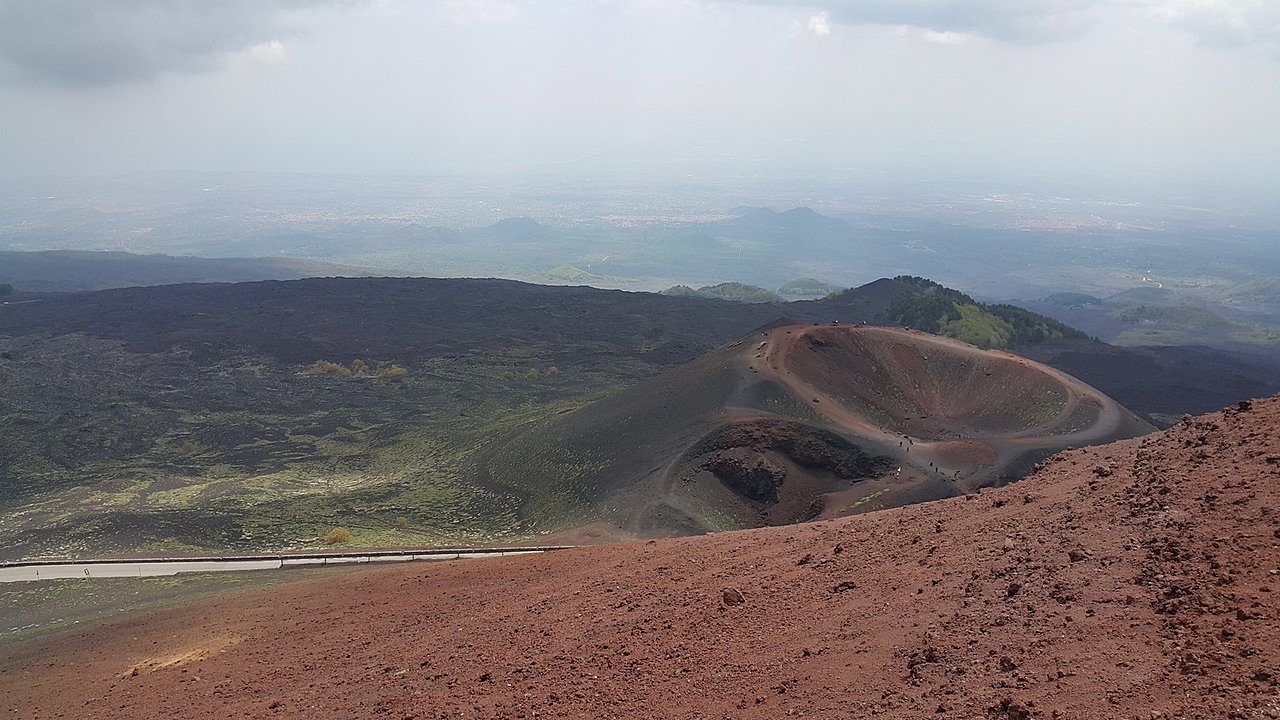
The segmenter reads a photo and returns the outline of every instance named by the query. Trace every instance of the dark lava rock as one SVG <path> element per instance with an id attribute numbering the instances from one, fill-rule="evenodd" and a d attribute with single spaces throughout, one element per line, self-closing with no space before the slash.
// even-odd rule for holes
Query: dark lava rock
<path id="1" fill-rule="evenodd" d="M 703 466 L 728 486 L 743 496 L 756 501 L 768 503 L 776 503 L 778 499 L 778 490 L 786 476 L 786 469 L 769 461 L 766 457 L 752 453 L 728 451 L 716 454 Z"/>

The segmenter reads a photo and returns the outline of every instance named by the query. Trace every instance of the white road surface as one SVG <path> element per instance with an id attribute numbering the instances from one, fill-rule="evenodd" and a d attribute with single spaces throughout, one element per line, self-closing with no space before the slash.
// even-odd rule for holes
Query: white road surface
<path id="1" fill-rule="evenodd" d="M 47 564 L 19 564 L 0 567 L 0 582 L 21 582 L 53 579 L 170 576 L 182 573 L 202 573 L 278 569 L 292 567 L 374 563 L 474 559 L 538 553 L 561 548 L 527 548 L 480 551 L 432 551 L 385 554 L 337 554 L 318 556 L 286 556 L 246 559 L 226 558 L 123 561 L 94 561 Z"/>

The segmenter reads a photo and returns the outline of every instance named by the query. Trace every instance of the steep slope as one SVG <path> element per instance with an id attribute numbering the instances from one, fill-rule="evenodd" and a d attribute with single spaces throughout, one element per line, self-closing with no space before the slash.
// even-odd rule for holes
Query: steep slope
<path id="1" fill-rule="evenodd" d="M 1140 414 L 1161 426 L 1167 426 L 1185 414 L 1201 414 L 1242 398 L 1265 396 L 1275 392 L 1280 385 L 1280 358 L 1232 354 L 1200 346 L 1120 348 L 1099 342 L 1059 342 L 1019 348 L 1019 353 L 1085 380 L 1129 408 L 1141 408 Z"/>
<path id="2" fill-rule="evenodd" d="M 769 328 L 614 396 L 530 426 L 507 443 L 496 445 L 478 464 L 475 474 L 502 487 L 525 486 L 533 504 L 522 514 L 552 522 L 589 517 L 634 534 L 686 534 L 709 530 L 780 524 L 950 496 L 1022 475 L 1035 460 L 1064 447 L 1135 436 L 1154 429 L 1099 392 L 1061 372 L 1007 353 L 981 350 L 957 341 L 908 330 L 858 326 L 792 324 Z M 555 503 L 547 504 L 548 488 L 556 488 Z"/>
<path id="3" fill-rule="evenodd" d="M 962 498 L 799 526 L 567 551 L 544 556 L 396 568 L 276 589 L 143 615 L 5 650 L 0 666 L 0 702 L 15 718 L 258 717 L 404 717 L 829 718 L 1248 718 L 1277 717 L 1280 686 L 1280 540 L 1280 397 L 1184 421 L 1165 433 L 1057 455 L 1022 483 Z"/>

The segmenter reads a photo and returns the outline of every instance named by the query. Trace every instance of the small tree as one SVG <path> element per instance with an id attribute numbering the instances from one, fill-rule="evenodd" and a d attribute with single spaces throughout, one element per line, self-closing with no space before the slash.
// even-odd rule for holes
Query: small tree
<path id="1" fill-rule="evenodd" d="M 349 543 L 352 539 L 352 535 L 350 531 L 344 527 L 337 527 L 330 530 L 324 537 L 324 542 L 329 545 L 342 544 Z"/>

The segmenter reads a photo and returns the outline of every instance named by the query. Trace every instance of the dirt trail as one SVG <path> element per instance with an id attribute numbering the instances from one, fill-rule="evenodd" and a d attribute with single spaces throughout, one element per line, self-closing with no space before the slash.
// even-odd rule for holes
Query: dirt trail
<path id="1" fill-rule="evenodd" d="M 378 570 L 206 601 L 86 628 L 0 651 L 0 704 L 11 718 L 597 718 L 984 718 L 997 720 L 1131 718 L 1280 718 L 1280 397 L 1186 421 L 1165 433 L 1056 455 L 1039 472 L 1015 485 L 957 498 L 826 522 L 681 539 L 611 545 L 539 556 Z"/>

